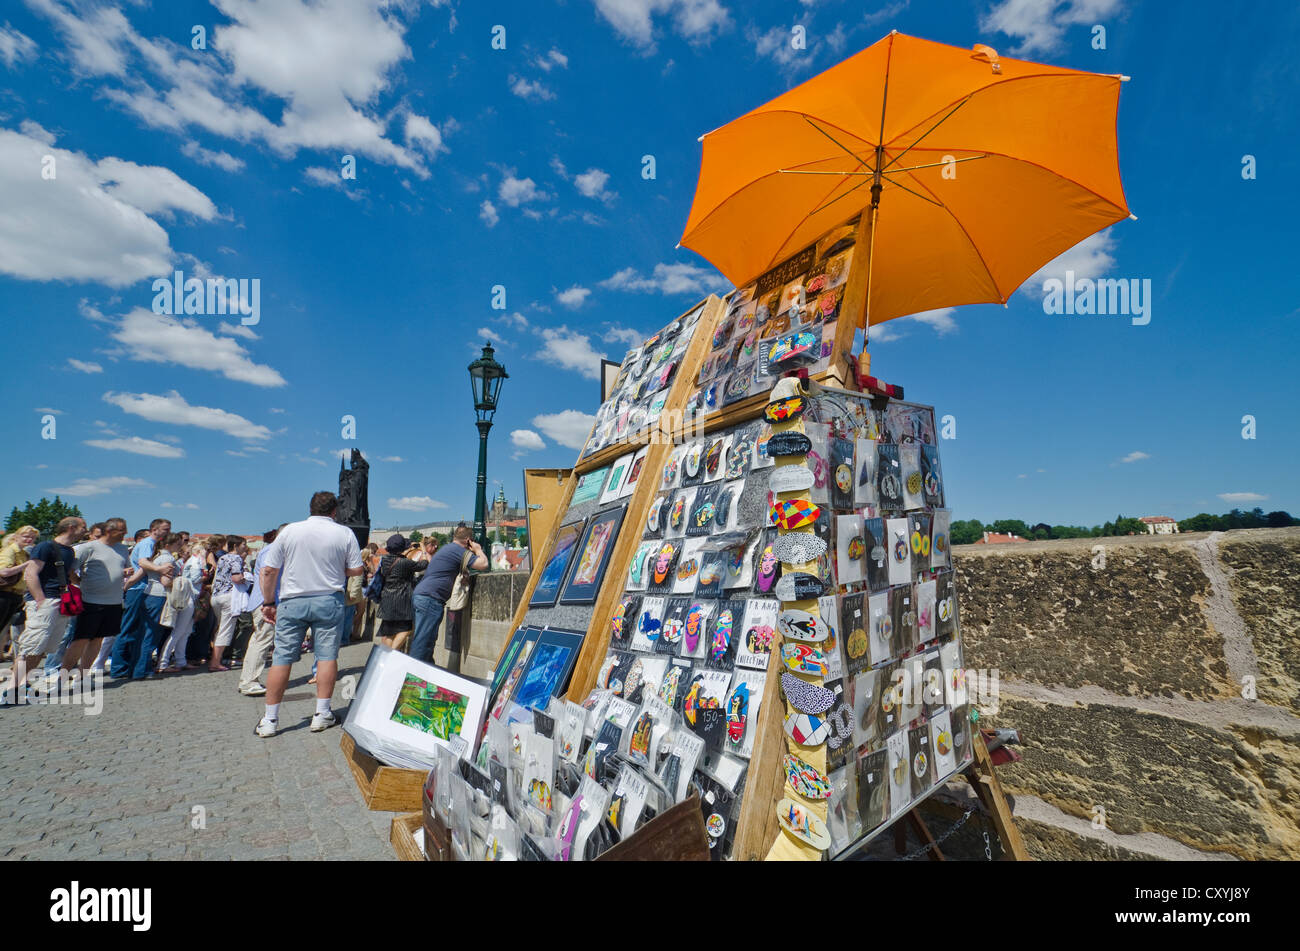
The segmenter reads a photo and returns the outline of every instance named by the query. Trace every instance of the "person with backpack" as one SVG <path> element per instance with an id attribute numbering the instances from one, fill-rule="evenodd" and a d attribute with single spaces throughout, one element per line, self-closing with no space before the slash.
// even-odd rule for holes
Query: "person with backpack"
<path id="1" fill-rule="evenodd" d="M 470 570 L 480 571 L 488 568 L 489 562 L 481 546 L 473 540 L 471 529 L 462 523 L 455 529 L 452 541 L 440 547 L 431 559 L 424 577 L 416 587 L 413 596 L 416 620 L 411 656 L 426 663 L 433 663 L 433 650 L 437 640 L 437 630 L 458 578 Z M 453 649 L 458 664 L 459 658 L 459 643 L 447 647 Z"/>
<path id="2" fill-rule="evenodd" d="M 393 534 L 386 542 L 387 553 L 381 560 L 371 587 L 372 593 L 378 593 L 380 627 L 378 634 L 381 644 L 400 651 L 412 633 L 415 615 L 412 598 L 415 575 L 425 571 L 429 564 L 415 561 L 403 555 L 408 541 L 400 534 Z"/>

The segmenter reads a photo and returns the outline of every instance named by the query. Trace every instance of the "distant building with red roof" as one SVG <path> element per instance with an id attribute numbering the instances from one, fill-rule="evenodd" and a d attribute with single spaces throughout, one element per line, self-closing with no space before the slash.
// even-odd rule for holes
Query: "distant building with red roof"
<path id="1" fill-rule="evenodd" d="M 982 539 L 974 541 L 975 545 L 984 544 L 993 544 L 1004 543 L 1025 542 L 1029 540 L 1015 535 L 1014 533 L 1008 534 L 984 531 Z"/>
<path id="2" fill-rule="evenodd" d="M 1139 519 L 1146 527 L 1149 534 L 1174 534 L 1180 532 L 1177 522 L 1172 518 L 1165 516 L 1146 516 Z"/>

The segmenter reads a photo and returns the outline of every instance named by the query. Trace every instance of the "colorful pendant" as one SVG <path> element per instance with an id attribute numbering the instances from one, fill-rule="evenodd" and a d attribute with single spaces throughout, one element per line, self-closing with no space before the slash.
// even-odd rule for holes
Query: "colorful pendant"
<path id="1" fill-rule="evenodd" d="M 836 694 L 830 689 L 808 683 L 786 670 L 781 676 L 781 685 L 787 701 L 798 711 L 812 715 L 822 715 L 835 704 Z"/>
<path id="2" fill-rule="evenodd" d="M 779 629 L 783 637 L 804 642 L 815 643 L 827 640 L 830 631 L 824 620 L 808 612 L 793 609 L 789 609 L 782 612 L 778 620 Z"/>
<path id="3" fill-rule="evenodd" d="M 827 550 L 827 544 L 821 537 L 809 532 L 794 532 L 778 536 L 773 545 L 774 552 L 781 561 L 790 564 L 802 564 L 813 561 L 825 554 Z"/>
<path id="4" fill-rule="evenodd" d="M 831 844 L 830 836 L 824 821 L 806 809 L 787 798 L 783 798 L 777 806 L 778 820 L 783 829 L 800 841 L 816 849 L 824 851 L 830 848 Z"/>
<path id="5" fill-rule="evenodd" d="M 710 659 L 716 662 L 722 659 L 727 653 L 733 632 L 734 622 L 733 612 L 729 609 L 724 609 L 719 614 L 713 629 L 710 652 Z"/>
<path id="6" fill-rule="evenodd" d="M 828 671 L 826 655 L 809 644 L 797 643 L 787 643 L 782 645 L 782 658 L 787 669 L 795 673 L 806 674 L 825 678 Z"/>
<path id="7" fill-rule="evenodd" d="M 727 735 L 732 744 L 741 745 L 744 739 L 749 700 L 749 690 L 747 684 L 740 682 L 736 687 L 728 700 L 727 707 Z"/>
<path id="8" fill-rule="evenodd" d="M 781 422 L 797 418 L 803 413 L 804 407 L 803 399 L 799 396 L 786 399 L 778 400 L 768 404 L 765 409 L 765 417 L 772 422 Z"/>
<path id="9" fill-rule="evenodd" d="M 802 713 L 796 712 L 788 715 L 784 722 L 784 729 L 787 735 L 796 743 L 803 746 L 813 747 L 822 745 L 830 735 L 830 723 L 823 718 Z"/>

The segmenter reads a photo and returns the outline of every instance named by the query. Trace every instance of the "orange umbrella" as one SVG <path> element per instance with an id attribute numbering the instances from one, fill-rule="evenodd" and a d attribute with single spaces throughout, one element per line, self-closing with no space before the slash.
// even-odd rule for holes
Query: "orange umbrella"
<path id="1" fill-rule="evenodd" d="M 1028 276 L 1082 239 L 1129 215 L 1118 168 L 1116 118 L 1121 77 L 1002 58 L 985 45 L 970 51 L 894 32 L 850 58 L 702 138 L 703 157 L 695 198 L 681 244 L 702 254 L 739 288 L 861 210 L 868 207 L 867 324 L 952 305 L 1005 301 Z"/>

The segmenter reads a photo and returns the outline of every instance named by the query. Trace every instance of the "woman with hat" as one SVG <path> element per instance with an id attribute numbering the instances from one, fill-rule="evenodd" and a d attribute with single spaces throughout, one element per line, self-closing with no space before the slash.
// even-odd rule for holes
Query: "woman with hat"
<path id="1" fill-rule="evenodd" d="M 427 568 L 428 562 L 416 562 L 403 554 L 409 542 L 400 534 L 393 534 L 386 542 L 387 553 L 381 558 L 378 571 L 383 579 L 378 614 L 380 621 L 379 638 L 384 645 L 401 651 L 414 627 L 414 612 L 412 596 L 414 576 Z"/>

